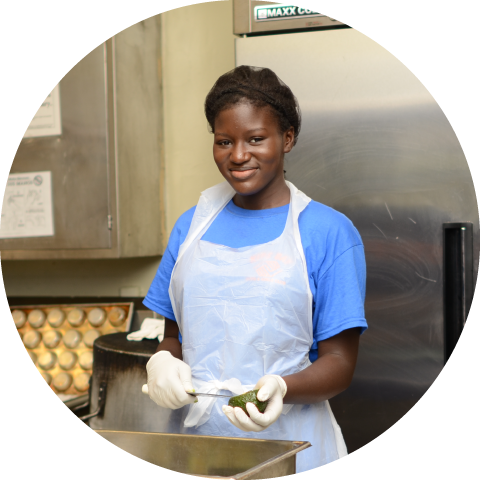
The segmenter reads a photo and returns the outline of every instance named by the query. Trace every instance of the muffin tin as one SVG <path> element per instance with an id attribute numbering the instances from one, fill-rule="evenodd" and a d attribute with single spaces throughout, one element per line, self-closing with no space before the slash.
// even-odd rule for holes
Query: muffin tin
<path id="1" fill-rule="evenodd" d="M 119 304 L 59 305 L 37 306 L 27 306 L 11 307 L 12 316 L 18 331 L 31 358 L 44 378 L 54 391 L 63 399 L 87 393 L 93 366 L 93 343 L 99 336 L 119 332 L 128 332 L 131 324 L 133 313 L 133 303 L 122 303 Z"/>

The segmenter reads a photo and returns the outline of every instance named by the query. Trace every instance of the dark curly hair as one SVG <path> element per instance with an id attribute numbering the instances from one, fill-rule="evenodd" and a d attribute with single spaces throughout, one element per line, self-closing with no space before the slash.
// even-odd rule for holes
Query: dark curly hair
<path id="1" fill-rule="evenodd" d="M 277 118 L 280 129 L 282 133 L 293 127 L 294 131 L 294 145 L 296 144 L 301 125 L 301 114 L 297 99 L 287 85 L 281 81 L 271 69 L 242 65 L 220 76 L 207 95 L 205 102 L 205 114 L 212 133 L 214 130 L 214 122 L 220 112 L 242 101 L 247 101 L 257 107 L 270 107 L 272 112 Z"/>

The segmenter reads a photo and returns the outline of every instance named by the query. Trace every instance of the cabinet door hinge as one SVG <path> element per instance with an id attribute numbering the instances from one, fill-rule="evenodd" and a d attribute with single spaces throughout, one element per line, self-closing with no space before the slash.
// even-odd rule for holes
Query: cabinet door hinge
<path id="1" fill-rule="evenodd" d="M 107 216 L 108 228 L 109 230 L 113 230 L 112 229 L 113 220 L 111 215 L 109 215 Z"/>

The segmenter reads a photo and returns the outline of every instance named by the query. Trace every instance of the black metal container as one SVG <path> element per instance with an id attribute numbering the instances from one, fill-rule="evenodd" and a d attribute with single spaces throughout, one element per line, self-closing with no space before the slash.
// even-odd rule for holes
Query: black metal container
<path id="1" fill-rule="evenodd" d="M 149 359 L 154 354 L 158 344 L 157 340 L 128 341 L 125 333 L 117 333 L 100 337 L 94 342 L 94 362 L 90 395 L 90 414 L 94 414 L 100 409 L 99 414 L 88 420 L 90 427 L 96 430 L 108 430 L 150 432 L 162 432 L 179 433 L 179 426 L 182 419 L 183 408 L 176 410 L 172 410 L 160 407 L 153 402 L 148 396 L 142 393 L 142 385 L 147 382 L 146 365 Z"/>

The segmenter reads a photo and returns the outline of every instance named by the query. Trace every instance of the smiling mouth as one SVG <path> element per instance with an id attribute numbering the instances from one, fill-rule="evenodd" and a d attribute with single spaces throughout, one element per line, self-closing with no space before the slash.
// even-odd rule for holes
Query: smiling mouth
<path id="1" fill-rule="evenodd" d="M 254 175 L 258 169 L 259 168 L 250 168 L 252 169 L 235 170 L 231 170 L 231 175 L 236 179 L 240 180 L 244 180 L 248 179 Z"/>

